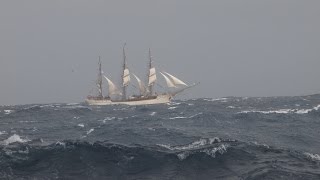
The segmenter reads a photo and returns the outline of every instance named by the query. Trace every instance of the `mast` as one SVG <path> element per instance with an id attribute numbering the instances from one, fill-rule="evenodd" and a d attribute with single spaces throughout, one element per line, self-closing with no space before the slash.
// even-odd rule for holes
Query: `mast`
<path id="1" fill-rule="evenodd" d="M 98 96 L 99 98 L 103 98 L 102 89 L 102 67 L 101 58 L 99 55 L 99 60 L 98 64 L 99 68 L 98 69 L 98 75 L 97 84 L 99 93 Z"/>
<path id="2" fill-rule="evenodd" d="M 123 84 L 122 95 L 123 95 L 122 98 L 124 101 L 126 98 L 126 87 L 127 85 L 125 83 L 125 79 L 124 81 L 125 77 L 125 69 L 127 68 L 126 59 L 125 49 L 126 43 L 123 45 L 123 69 L 122 73 L 123 71 L 122 78 L 122 86 Z"/>
<path id="3" fill-rule="evenodd" d="M 151 50 L 149 47 L 149 67 L 148 80 L 149 80 L 152 75 L 151 73 L 150 75 L 150 70 L 152 67 L 152 61 Z M 150 83 L 152 84 L 148 84 L 149 92 L 150 95 L 154 94 L 153 93 L 153 87 L 154 83 Z"/>

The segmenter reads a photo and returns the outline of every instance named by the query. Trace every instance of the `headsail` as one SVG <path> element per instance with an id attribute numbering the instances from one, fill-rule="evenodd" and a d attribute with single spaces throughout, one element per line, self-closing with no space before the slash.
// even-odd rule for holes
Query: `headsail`
<path id="1" fill-rule="evenodd" d="M 133 75 L 136 79 L 139 85 L 140 94 L 145 94 L 146 90 L 146 89 L 142 81 L 134 74 Z"/>
<path id="2" fill-rule="evenodd" d="M 170 79 L 165 75 L 161 72 L 160 73 L 164 78 L 166 82 L 168 87 L 176 87 L 175 84 L 170 80 L 172 79 Z"/>
<path id="3" fill-rule="evenodd" d="M 108 91 L 109 91 L 108 94 L 110 95 L 121 94 L 118 90 L 114 83 L 108 78 L 105 76 L 103 77 L 107 80 L 108 84 L 108 88 L 109 86 Z"/>
<path id="4" fill-rule="evenodd" d="M 188 86 L 188 85 L 179 79 L 172 75 L 166 72 L 164 72 L 165 74 L 169 76 L 174 84 L 175 85 L 183 85 Z"/>

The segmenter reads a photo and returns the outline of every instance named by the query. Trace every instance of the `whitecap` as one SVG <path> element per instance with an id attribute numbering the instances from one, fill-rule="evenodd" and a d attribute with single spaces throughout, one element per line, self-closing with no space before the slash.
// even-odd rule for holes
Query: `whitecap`
<path id="1" fill-rule="evenodd" d="M 189 117 L 189 118 L 193 118 L 204 113 L 201 112 L 196 114 L 195 114 Z"/>
<path id="2" fill-rule="evenodd" d="M 97 120 L 99 121 L 103 121 L 101 122 L 106 123 L 106 121 L 110 121 L 116 119 L 116 117 L 106 117 L 106 118 L 102 120 Z"/>
<path id="3" fill-rule="evenodd" d="M 148 128 L 147 129 L 151 131 L 155 131 L 155 129 L 150 127 Z"/>
<path id="4" fill-rule="evenodd" d="M 6 131 L 0 131 L 0 135 L 6 134 Z"/>
<path id="5" fill-rule="evenodd" d="M 156 113 L 157 112 L 154 112 L 150 113 L 150 116 L 154 116 Z"/>
<path id="6" fill-rule="evenodd" d="M 320 161 L 320 155 L 316 154 L 314 154 L 306 152 L 306 153 L 303 154 L 307 156 L 307 158 L 308 158 L 312 160 L 313 161 Z"/>
<path id="7" fill-rule="evenodd" d="M 34 123 L 38 121 L 36 121 L 18 121 L 21 123 Z"/>
<path id="8" fill-rule="evenodd" d="M 74 116 L 73 119 L 80 119 L 80 117 Z"/>
<path id="9" fill-rule="evenodd" d="M 189 150 L 196 149 L 202 147 L 206 145 L 210 145 L 216 143 L 221 142 L 221 139 L 217 137 L 213 137 L 215 138 L 211 138 L 203 139 L 203 138 L 193 142 L 190 144 L 182 146 L 173 146 L 161 144 L 157 144 L 157 145 L 165 148 L 171 150 L 180 150 L 178 151 L 185 150 Z"/>
<path id="10" fill-rule="evenodd" d="M 79 105 L 81 103 L 67 103 L 69 104 L 65 104 L 69 106 L 74 105 Z"/>
<path id="11" fill-rule="evenodd" d="M 91 108 L 87 106 L 77 105 L 72 105 L 70 106 L 66 106 L 62 108 L 67 109 L 84 109 L 93 110 Z"/>
<path id="12" fill-rule="evenodd" d="M 87 135 L 93 132 L 94 130 L 94 128 L 90 129 L 88 132 L 87 130 Z"/>
<path id="13" fill-rule="evenodd" d="M 270 114 L 276 113 L 277 114 L 288 114 L 288 113 L 296 111 L 295 109 L 282 109 L 278 110 L 264 111 L 255 110 L 243 111 L 237 113 L 240 114 L 255 113 Z"/>
<path id="14" fill-rule="evenodd" d="M 13 112 L 15 111 L 13 110 L 4 110 L 4 113 L 7 115 L 12 113 Z"/>
<path id="15" fill-rule="evenodd" d="M 218 98 L 214 99 L 205 99 L 203 100 L 211 102 L 218 101 L 223 102 L 227 102 L 228 98 Z"/>
<path id="16" fill-rule="evenodd" d="M 54 144 L 57 145 L 65 147 L 67 145 L 63 142 L 61 142 L 59 141 Z"/>
<path id="17" fill-rule="evenodd" d="M 168 104 L 168 105 L 173 106 L 180 105 L 182 103 L 175 102 L 171 102 L 169 103 Z"/>
<path id="18" fill-rule="evenodd" d="M 225 154 L 223 153 L 227 152 L 227 148 L 230 146 L 226 144 L 221 144 L 220 146 L 208 149 L 205 149 L 193 152 L 191 151 L 187 151 L 180 153 L 177 154 L 177 158 L 178 156 L 179 160 L 183 160 L 185 159 L 192 154 L 202 152 L 200 153 L 204 153 L 214 158 L 215 158 L 217 152 L 221 154 Z"/>
<path id="19" fill-rule="evenodd" d="M 178 107 L 173 107 L 175 106 L 167 108 L 170 110 L 175 109 Z"/>
<path id="20" fill-rule="evenodd" d="M 320 104 L 315 107 L 313 109 L 317 111 L 320 109 Z"/>
<path id="21" fill-rule="evenodd" d="M 76 126 L 78 126 L 83 128 L 85 126 L 83 125 L 85 124 L 81 123 Z"/>
<path id="22" fill-rule="evenodd" d="M 169 118 L 170 120 L 177 119 L 184 119 L 193 118 L 204 113 L 201 112 L 196 114 L 195 114 L 188 117 L 182 116 L 173 117 Z"/>
<path id="23" fill-rule="evenodd" d="M 189 117 L 178 116 L 176 117 L 172 117 L 168 119 L 174 120 L 172 119 L 184 119 Z"/>
<path id="24" fill-rule="evenodd" d="M 299 114 L 306 114 L 312 111 L 314 109 L 300 109 L 302 110 L 297 110 L 296 113 Z"/>
<path id="25" fill-rule="evenodd" d="M 262 146 L 268 149 L 271 148 L 266 144 L 261 144 L 255 141 L 253 142 L 252 143 L 258 146 Z"/>
<path id="26" fill-rule="evenodd" d="M 56 107 L 52 104 L 46 104 L 48 105 L 44 105 L 38 106 L 41 108 L 47 107 L 51 108 Z"/>
<path id="27" fill-rule="evenodd" d="M 233 106 L 228 106 L 227 108 L 231 109 L 235 109 L 235 107 Z"/>
<path id="28" fill-rule="evenodd" d="M 17 142 L 24 143 L 29 141 L 31 140 L 26 139 L 22 139 L 19 135 L 15 134 L 11 136 L 7 139 L 1 142 L 3 143 L 0 144 L 7 145 Z"/>
<path id="29" fill-rule="evenodd" d="M 290 113 L 303 114 L 307 114 L 313 111 L 318 111 L 320 109 L 320 105 L 318 105 L 310 109 L 284 109 L 274 110 L 266 111 L 254 110 L 244 111 L 238 112 L 238 114 L 245 113 L 255 113 L 272 114 L 274 113 L 279 114 L 286 114 Z"/>

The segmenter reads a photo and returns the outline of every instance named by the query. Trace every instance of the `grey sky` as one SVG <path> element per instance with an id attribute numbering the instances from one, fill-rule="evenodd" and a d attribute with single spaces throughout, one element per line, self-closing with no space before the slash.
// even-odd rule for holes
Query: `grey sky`
<path id="1" fill-rule="evenodd" d="M 320 92 L 320 0 L 314 0 L 190 0 L 125 0 L 30 0 L 26 1 L 12 0 L 0 0 L 0 105 L 15 104 L 60 102 L 82 102 L 93 87 L 96 74 L 98 56 L 102 55 L 103 71 L 114 80 L 119 80 L 122 56 L 121 51 L 123 43 L 127 41 L 127 50 L 128 64 L 132 71 L 142 77 L 146 74 L 147 53 L 150 46 L 158 69 L 165 70 L 188 82 L 202 82 L 199 86 L 184 93 L 180 98 L 204 97 L 298 95 Z"/>

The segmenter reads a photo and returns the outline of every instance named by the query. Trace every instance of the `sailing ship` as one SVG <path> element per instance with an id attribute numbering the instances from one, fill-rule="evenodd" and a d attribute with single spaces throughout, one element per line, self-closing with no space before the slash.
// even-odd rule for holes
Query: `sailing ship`
<path id="1" fill-rule="evenodd" d="M 197 85 L 197 83 L 191 84 L 193 85 L 188 85 L 184 82 L 171 74 L 164 72 L 160 72 L 166 82 L 167 86 L 176 90 L 172 92 L 167 92 L 159 94 L 155 92 L 154 87 L 157 80 L 156 69 L 153 64 L 150 47 L 149 50 L 149 60 L 147 78 L 146 86 L 138 76 L 130 72 L 127 64 L 125 50 L 125 46 L 124 44 L 123 49 L 122 84 L 121 82 L 122 90 L 120 91 L 114 83 L 107 77 L 103 73 L 102 69 L 102 65 L 100 57 L 99 58 L 98 78 L 96 83 L 98 90 L 98 96 L 88 96 L 86 99 L 86 103 L 90 105 L 116 105 L 120 104 L 131 105 L 141 105 L 162 104 L 169 103 L 175 95 L 187 89 Z M 127 96 L 127 89 L 131 81 L 131 73 L 137 81 L 140 94 L 136 95 Z M 108 87 L 108 92 L 107 96 L 103 96 L 103 77 L 107 81 Z"/>

